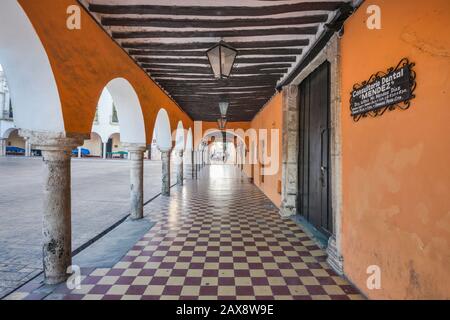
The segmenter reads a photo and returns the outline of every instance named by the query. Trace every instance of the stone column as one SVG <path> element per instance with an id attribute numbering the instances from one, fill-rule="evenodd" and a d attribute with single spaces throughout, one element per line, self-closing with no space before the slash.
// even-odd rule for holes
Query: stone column
<path id="1" fill-rule="evenodd" d="M 143 160 L 146 147 L 144 144 L 124 144 L 124 148 L 128 150 L 129 159 L 131 164 L 130 169 L 130 203 L 131 211 L 130 216 L 132 220 L 137 220 L 143 218 L 143 196 L 144 192 L 143 187 L 144 181 L 144 164 Z"/>
<path id="2" fill-rule="evenodd" d="M 32 146 L 29 140 L 30 139 L 25 139 L 25 156 L 27 157 L 31 157 L 31 152 Z"/>
<path id="3" fill-rule="evenodd" d="M 177 150 L 177 181 L 178 185 L 182 186 L 184 183 L 184 162 L 183 160 L 184 152 L 183 150 L 179 150 L 178 152 Z"/>
<path id="4" fill-rule="evenodd" d="M 103 143 L 103 159 L 106 159 L 107 157 L 107 143 Z"/>
<path id="5" fill-rule="evenodd" d="M 195 155 L 195 151 L 193 149 L 191 152 L 191 166 L 192 174 L 192 178 L 195 179 L 197 178 L 197 171 Z"/>
<path id="6" fill-rule="evenodd" d="M 44 169 L 44 190 L 43 213 L 43 264 L 45 280 L 46 284 L 56 284 L 64 281 L 68 278 L 67 269 L 72 264 L 71 233 L 71 158 L 72 150 L 83 143 L 85 137 L 81 135 L 77 135 L 68 137 L 63 133 L 49 133 L 21 130 L 20 134 L 30 140 L 31 144 L 42 150 Z"/>
<path id="7" fill-rule="evenodd" d="M 162 166 L 162 189 L 161 194 L 164 196 L 170 196 L 170 150 L 160 150 L 161 154 Z"/>
<path id="8" fill-rule="evenodd" d="M 5 139 L 0 139 L 0 157 L 2 157 L 6 156 L 6 150 L 7 140 Z"/>
<path id="9" fill-rule="evenodd" d="M 78 158 L 82 158 L 82 147 L 78 147 Z"/>
<path id="10" fill-rule="evenodd" d="M 280 215 L 285 217 L 295 215 L 297 211 L 298 183 L 298 119 L 299 109 L 298 105 L 299 95 L 298 85 L 290 85 L 283 88 L 283 100 L 282 113 L 283 117 L 282 134 L 282 201 L 280 211 Z"/>

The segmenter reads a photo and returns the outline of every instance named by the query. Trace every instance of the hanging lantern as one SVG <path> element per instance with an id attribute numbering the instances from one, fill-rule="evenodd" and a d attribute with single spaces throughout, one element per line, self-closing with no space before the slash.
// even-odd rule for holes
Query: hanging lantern
<path id="1" fill-rule="evenodd" d="M 223 117 L 217 120 L 218 122 L 219 130 L 224 130 L 226 126 L 227 122 L 227 119 Z"/>
<path id="2" fill-rule="evenodd" d="M 221 41 L 216 45 L 207 51 L 207 56 L 215 77 L 217 79 L 229 78 L 238 53 L 237 50 L 228 45 L 225 42 Z"/>
<path id="3" fill-rule="evenodd" d="M 229 105 L 229 103 L 227 102 L 220 102 L 219 104 L 220 112 L 222 116 L 222 117 L 226 117 Z"/>

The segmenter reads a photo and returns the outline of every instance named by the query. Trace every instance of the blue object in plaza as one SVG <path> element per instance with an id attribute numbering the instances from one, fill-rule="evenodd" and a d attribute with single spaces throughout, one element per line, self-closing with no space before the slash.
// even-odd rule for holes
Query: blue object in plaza
<path id="1" fill-rule="evenodd" d="M 82 148 L 81 147 L 81 152 L 82 156 L 86 156 L 90 155 L 90 151 L 88 149 Z M 78 154 L 78 148 L 73 150 L 72 149 L 72 154 L 75 156 L 79 155 Z"/>

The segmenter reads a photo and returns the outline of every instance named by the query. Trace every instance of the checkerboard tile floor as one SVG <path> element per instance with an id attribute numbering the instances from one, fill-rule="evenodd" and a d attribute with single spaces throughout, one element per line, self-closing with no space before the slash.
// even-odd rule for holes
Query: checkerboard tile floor
<path id="1" fill-rule="evenodd" d="M 183 188 L 173 189 L 171 197 L 160 197 L 145 208 L 147 218 L 158 223 L 112 268 L 104 269 L 83 270 L 82 289 L 69 291 L 64 284 L 50 294 L 31 292 L 33 288 L 33 283 L 15 292 L 10 299 L 72 299 L 155 300 L 159 299 L 186 300 L 224 299 L 228 300 L 243 299 L 247 300 L 260 299 L 306 300 L 317 299 L 362 299 L 360 293 L 345 280 L 334 273 L 327 264 L 325 254 L 291 219 L 282 219 L 273 205 L 257 188 L 246 180 L 232 167 L 205 167 L 199 180 L 188 180 Z"/>

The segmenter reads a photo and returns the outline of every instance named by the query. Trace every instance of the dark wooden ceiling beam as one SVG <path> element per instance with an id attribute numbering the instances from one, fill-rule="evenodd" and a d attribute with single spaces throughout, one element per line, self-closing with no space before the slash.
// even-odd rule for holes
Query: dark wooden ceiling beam
<path id="1" fill-rule="evenodd" d="M 209 62 L 207 58 L 157 58 L 137 57 L 136 60 L 142 63 L 149 63 L 172 64 L 178 65 L 189 64 L 199 64 L 209 66 Z M 243 58 L 237 57 L 235 64 L 248 64 L 271 63 L 278 63 L 295 62 L 297 57 L 291 56 L 282 56 L 280 57 L 261 57 Z"/>
<path id="2" fill-rule="evenodd" d="M 163 38 L 199 38 L 203 37 L 210 38 L 239 37 L 264 36 L 275 35 L 315 35 L 318 30 L 318 26 L 310 26 L 306 27 L 277 28 L 255 29 L 226 30 L 186 31 L 115 31 L 111 33 L 114 39 L 140 39 Z"/>
<path id="3" fill-rule="evenodd" d="M 183 19 L 161 18 L 155 18 L 115 17 L 102 17 L 101 22 L 104 26 L 115 27 L 146 27 L 169 28 L 197 28 L 218 29 L 244 27 L 273 26 L 280 26 L 297 25 L 323 23 L 327 21 L 329 15 L 325 14 L 317 14 L 316 15 L 312 15 L 282 18 L 269 18 L 247 19 L 240 18 L 236 19 L 219 20 L 217 19 Z"/>
<path id="4" fill-rule="evenodd" d="M 189 77 L 198 78 L 210 78 L 208 77 L 214 78 L 212 73 L 205 73 L 183 72 L 173 72 L 167 71 L 169 72 L 163 71 L 154 71 L 149 73 L 155 78 L 160 77 L 171 77 L 175 78 L 178 77 L 191 78 Z M 263 76 L 261 77 L 270 76 L 274 76 L 280 77 L 284 75 L 284 73 L 270 70 L 266 72 L 264 71 L 259 71 L 240 73 L 234 73 L 233 77 L 238 78 L 249 76 Z"/>
<path id="5" fill-rule="evenodd" d="M 114 15 L 120 14 L 157 15 L 166 15 L 211 16 L 264 16 L 287 13 L 313 11 L 318 10 L 333 11 L 339 8 L 345 2 L 333 1 L 311 1 L 292 4 L 288 4 L 265 6 L 259 6 L 255 7 L 245 6 L 192 6 L 134 5 L 115 5 L 89 4 L 89 10 L 94 13 Z"/>
<path id="6" fill-rule="evenodd" d="M 266 80 L 278 80 L 282 75 L 244 75 L 240 76 L 235 76 L 229 79 L 238 80 L 242 81 L 241 82 L 245 81 L 249 81 L 258 80 L 262 78 Z M 153 78 L 157 80 L 160 78 L 164 77 L 171 78 L 176 78 L 177 76 L 176 75 L 164 76 L 154 76 L 152 75 Z M 209 78 L 205 75 L 199 75 L 199 77 L 204 78 Z M 215 79 L 212 77 L 211 75 L 211 79 Z M 187 77 L 189 77 L 188 74 Z"/>
<path id="7" fill-rule="evenodd" d="M 150 42 L 124 42 L 120 45 L 127 49 L 146 49 L 169 50 L 206 50 L 212 47 L 218 43 L 214 42 L 203 42 L 181 43 L 172 43 Z M 309 39 L 296 39 L 292 40 L 284 40 L 262 41 L 258 41 L 226 42 L 231 46 L 239 50 L 241 49 L 264 48 L 273 48 L 296 47 L 303 47 L 309 45 Z"/>
<path id="8" fill-rule="evenodd" d="M 152 74 L 164 74 L 173 76 L 183 74 L 183 75 L 192 74 L 197 74 L 208 75 L 212 76 L 213 74 L 211 70 L 203 70 L 185 69 L 187 70 L 181 69 L 151 69 L 145 68 L 146 71 Z M 237 69 L 233 71 L 233 75 L 242 75 L 259 74 L 263 75 L 268 74 L 279 74 L 284 75 L 289 69 L 267 69 L 241 70 Z"/>
<path id="9" fill-rule="evenodd" d="M 176 51 L 160 50 L 137 50 L 133 49 L 129 50 L 129 54 L 135 56 L 173 56 L 177 57 L 181 56 L 198 57 L 202 57 L 206 56 L 206 51 L 196 51 L 180 50 Z M 258 55 L 298 55 L 302 54 L 303 50 L 302 49 L 280 48 L 276 48 L 274 49 L 247 49 L 239 50 L 238 54 L 239 56 Z"/>
<path id="10" fill-rule="evenodd" d="M 142 67 L 149 70 L 161 70 L 184 71 L 207 72 L 211 72 L 211 67 L 197 66 L 182 66 L 162 64 L 144 63 L 143 62 Z M 241 66 L 233 68 L 233 73 L 238 72 L 246 72 L 258 70 L 265 70 L 284 69 L 289 68 L 293 65 L 289 63 L 275 63 L 271 64 L 266 64 L 251 66 Z"/>

